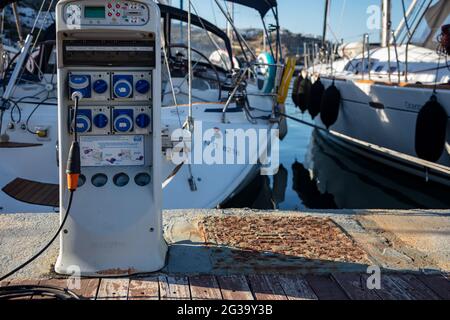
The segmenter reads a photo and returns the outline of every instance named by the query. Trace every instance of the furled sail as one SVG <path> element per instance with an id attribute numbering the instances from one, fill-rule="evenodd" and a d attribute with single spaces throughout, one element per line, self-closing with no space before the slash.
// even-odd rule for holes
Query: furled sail
<path id="1" fill-rule="evenodd" d="M 437 36 L 440 32 L 442 26 L 450 23 L 449 17 L 450 13 L 450 1 L 446 0 L 441 0 L 436 2 L 433 6 L 429 8 L 425 15 L 425 19 L 427 26 L 427 32 L 424 34 L 417 36 L 422 36 L 423 46 L 432 49 L 436 49 L 437 40 Z"/>

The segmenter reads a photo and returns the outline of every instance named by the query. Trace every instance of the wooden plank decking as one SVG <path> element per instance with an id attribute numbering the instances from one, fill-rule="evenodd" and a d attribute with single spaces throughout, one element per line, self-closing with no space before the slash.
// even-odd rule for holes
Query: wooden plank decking
<path id="1" fill-rule="evenodd" d="M 79 288 L 73 291 L 84 299 L 99 300 L 261 300 L 355 300 L 450 300 L 450 281 L 443 275 L 405 274 L 391 274 L 382 276 L 382 290 L 370 290 L 365 286 L 367 275 L 345 273 L 341 274 L 296 276 L 290 275 L 255 275 L 245 276 L 241 275 L 223 276 L 206 275 L 189 277 L 177 276 L 164 276 L 134 279 L 82 279 Z M 3 285 L 27 284 L 44 285 L 51 285 L 63 288 L 68 286 L 66 280 L 54 279 L 37 281 L 12 281 Z M 33 296 L 29 299 L 39 299 L 40 297 Z"/>
<path id="2" fill-rule="evenodd" d="M 46 206 L 57 207 L 59 206 L 59 186 L 55 184 L 42 183 L 19 178 L 12 181 L 1 190 L 11 197 L 19 201 L 24 202 L 29 204 Z"/>
<path id="3" fill-rule="evenodd" d="M 29 148 L 38 147 L 42 146 L 42 144 L 36 143 L 27 143 L 9 142 L 0 142 L 0 149 L 4 148 L 5 149 L 12 149 L 25 148 Z"/>

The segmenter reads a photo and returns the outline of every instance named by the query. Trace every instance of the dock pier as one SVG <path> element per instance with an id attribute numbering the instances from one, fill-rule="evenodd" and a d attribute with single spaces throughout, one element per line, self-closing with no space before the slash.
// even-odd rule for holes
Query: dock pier
<path id="1" fill-rule="evenodd" d="M 348 300 L 446 300 L 450 299 L 450 211 L 388 211 L 356 210 L 289 212 L 273 212 L 238 209 L 223 210 L 185 210 L 164 212 L 164 225 L 165 237 L 170 247 L 167 265 L 160 273 L 116 278 L 113 274 L 105 274 L 105 278 L 81 279 L 74 292 L 87 299 L 175 300 Z M 0 214 L 0 249 L 1 254 L 0 275 L 5 273 L 31 256 L 46 243 L 58 226 L 59 218 L 57 214 Z M 43 256 L 2 285 L 28 284 L 50 285 L 67 288 L 73 280 L 62 278 L 52 271 L 58 252 L 57 242 Z M 367 286 L 378 267 L 380 271 L 381 289 L 372 289 Z"/>

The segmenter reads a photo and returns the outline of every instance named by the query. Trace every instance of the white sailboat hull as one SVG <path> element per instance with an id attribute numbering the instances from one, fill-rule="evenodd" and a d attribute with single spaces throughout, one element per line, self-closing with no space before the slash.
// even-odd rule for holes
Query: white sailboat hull
<path id="1" fill-rule="evenodd" d="M 405 156 L 417 158 L 415 147 L 415 134 L 417 117 L 420 110 L 432 96 L 433 89 L 394 86 L 383 84 L 375 84 L 362 81 L 342 80 L 335 82 L 336 87 L 341 91 L 342 99 L 338 120 L 331 128 L 327 136 L 337 143 L 344 144 L 355 152 L 365 156 L 413 174 L 425 177 L 427 174 L 424 167 L 420 161 L 416 161 Z M 436 165 L 437 170 L 428 170 L 429 178 L 438 182 L 450 185 L 450 176 L 443 174 L 450 166 L 450 130 L 447 130 L 447 144 L 444 152 Z M 446 90 L 437 90 L 437 96 L 438 100 L 450 115 L 450 92 Z M 332 83 L 332 79 L 322 78 L 322 82 L 326 88 Z M 319 116 L 315 120 L 320 127 L 325 128 Z M 450 120 L 447 127 L 450 128 Z"/>
<path id="2" fill-rule="evenodd" d="M 56 100 L 50 100 L 48 104 L 40 106 L 33 114 L 28 124 L 31 131 L 42 127 L 48 130 L 48 138 L 41 139 L 21 128 L 37 104 L 21 104 L 22 119 L 20 123 L 16 124 L 14 130 L 7 130 L 10 141 L 39 145 L 34 147 L 20 148 L 0 148 L 0 190 L 18 178 L 49 184 L 58 184 L 57 135 L 57 111 Z M 250 163 L 246 161 L 246 164 L 210 164 L 202 163 L 183 166 L 163 192 L 164 209 L 183 209 L 214 208 L 223 203 L 235 194 L 240 188 L 245 187 L 258 172 L 259 163 Z M 247 120 L 243 111 L 227 113 L 227 124 L 222 123 L 222 104 L 212 103 L 201 103 L 193 107 L 193 119 L 201 121 L 203 130 L 214 129 L 224 133 L 226 129 L 255 129 L 257 133 L 261 128 L 270 136 L 270 129 L 277 129 L 278 125 L 265 120 L 258 120 L 256 124 L 252 124 Z M 57 208 L 35 205 L 19 201 L 4 192 L 0 191 L 0 213 L 35 212 L 57 211 Z M 181 127 L 179 119 L 184 122 L 188 113 L 188 106 L 166 107 L 162 110 L 162 125 L 171 132 Z M 266 97 L 250 97 L 251 103 L 266 112 L 256 111 L 255 116 L 268 115 L 271 111 L 271 99 Z M 169 176 L 177 166 L 161 154 L 163 161 L 162 174 L 164 178 Z M 257 158 L 266 151 L 267 145 L 256 149 L 249 146 L 248 154 L 257 153 Z M 191 173 L 197 189 L 192 191 L 190 181 Z M 203 146 L 207 141 L 193 141 L 193 144 L 199 143 Z M 230 111 L 236 107 L 231 104 Z M 5 116 L 9 121 L 9 112 Z"/>

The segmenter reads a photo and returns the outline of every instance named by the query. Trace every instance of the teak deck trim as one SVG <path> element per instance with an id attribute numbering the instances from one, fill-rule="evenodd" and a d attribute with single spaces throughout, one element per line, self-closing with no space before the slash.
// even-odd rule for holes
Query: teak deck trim
<path id="1" fill-rule="evenodd" d="M 17 178 L 11 182 L 1 190 L 11 197 L 17 200 L 28 204 L 46 206 L 55 207 L 59 207 L 59 185 L 55 184 L 43 183 L 28 180 L 20 178 Z"/>
<path id="2" fill-rule="evenodd" d="M 450 84 L 440 84 L 436 85 L 428 84 L 410 83 L 404 82 L 393 82 L 379 81 L 367 79 L 359 79 L 353 80 L 344 78 L 340 78 L 336 77 L 336 78 L 325 76 L 321 76 L 321 79 L 324 79 L 330 81 L 353 82 L 358 84 L 375 85 L 391 87 L 412 88 L 420 89 L 435 90 L 433 89 L 440 90 L 450 90 Z"/>
<path id="3" fill-rule="evenodd" d="M 43 144 L 35 143 L 27 143 L 9 142 L 0 142 L 0 149 L 12 149 L 27 148 L 38 147 L 43 146 Z"/>

